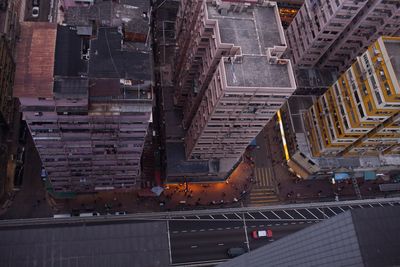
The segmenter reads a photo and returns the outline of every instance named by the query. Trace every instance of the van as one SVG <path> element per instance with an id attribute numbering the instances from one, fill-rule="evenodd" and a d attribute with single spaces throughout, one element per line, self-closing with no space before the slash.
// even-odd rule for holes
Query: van
<path id="1" fill-rule="evenodd" d="M 227 250 L 227 255 L 231 258 L 233 258 L 241 255 L 245 253 L 246 253 L 245 249 L 244 249 L 240 247 L 238 248 L 231 248 Z"/>
<path id="2" fill-rule="evenodd" d="M 94 216 L 93 213 L 89 212 L 91 213 L 81 213 L 80 212 L 79 217 L 90 217 Z"/>
<path id="3" fill-rule="evenodd" d="M 55 214 L 54 213 L 53 218 L 68 218 L 72 216 L 69 214 Z"/>

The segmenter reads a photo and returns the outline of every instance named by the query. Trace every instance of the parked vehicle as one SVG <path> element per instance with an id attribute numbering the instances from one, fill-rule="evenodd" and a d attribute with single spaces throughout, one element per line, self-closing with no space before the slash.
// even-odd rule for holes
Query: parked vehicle
<path id="1" fill-rule="evenodd" d="M 240 247 L 236 248 L 231 248 L 227 250 L 227 255 L 231 258 L 233 258 L 241 255 L 245 253 L 246 253 L 245 249 L 244 249 Z"/>
<path id="2" fill-rule="evenodd" d="M 269 230 L 256 230 L 252 232 L 252 236 L 254 239 L 265 238 L 272 238 L 272 230 L 268 229 Z"/>
<path id="3" fill-rule="evenodd" d="M 55 214 L 54 213 L 53 218 L 67 218 L 71 217 L 71 214 Z"/>
<path id="4" fill-rule="evenodd" d="M 119 212 L 115 212 L 115 215 L 126 215 L 126 212 L 125 211 L 121 211 Z"/>

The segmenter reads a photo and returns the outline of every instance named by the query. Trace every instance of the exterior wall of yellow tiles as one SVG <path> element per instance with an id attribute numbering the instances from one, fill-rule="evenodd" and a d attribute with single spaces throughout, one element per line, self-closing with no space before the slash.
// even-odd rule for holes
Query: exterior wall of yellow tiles
<path id="1" fill-rule="evenodd" d="M 350 68 L 342 74 L 339 78 L 313 105 L 302 117 L 305 125 L 312 153 L 314 157 L 322 156 L 378 154 L 400 154 L 400 90 L 399 86 L 400 76 L 400 37 L 381 37 L 363 54 L 357 58 Z"/>

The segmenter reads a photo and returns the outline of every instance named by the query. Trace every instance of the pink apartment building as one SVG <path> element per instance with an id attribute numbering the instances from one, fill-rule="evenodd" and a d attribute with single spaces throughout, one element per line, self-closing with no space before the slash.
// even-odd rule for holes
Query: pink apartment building
<path id="1" fill-rule="evenodd" d="M 399 34 L 400 26 L 400 1 L 396 0 L 306 0 L 304 4 L 290 25 L 286 32 L 286 36 L 291 53 L 291 59 L 295 68 L 302 67 L 313 67 L 336 68 L 341 72 L 347 69 L 358 55 L 359 56 L 374 42 L 381 36 L 391 36 Z"/>
<path id="2" fill-rule="evenodd" d="M 193 1 L 183 0 L 180 4 L 176 26 L 176 32 L 178 48 L 175 63 L 175 104 L 183 108 L 183 126 L 186 130 L 185 143 L 186 158 L 194 160 L 220 159 L 231 166 L 240 158 L 245 149 L 296 88 L 294 77 L 290 61 L 281 57 L 287 46 L 276 3 L 271 1 L 254 0 L 250 1 L 237 1 L 203 0 Z"/>
<path id="3" fill-rule="evenodd" d="M 65 26 L 41 22 L 24 22 L 21 28 L 21 40 L 18 46 L 17 63 L 14 96 L 19 98 L 23 117 L 26 121 L 48 177 L 51 187 L 57 192 L 86 192 L 109 189 L 130 188 L 140 185 L 137 181 L 140 177 L 140 159 L 152 112 L 151 54 L 145 50 L 130 51 L 121 48 L 123 36 L 117 27 L 98 27 L 94 33 L 91 26 Z"/>

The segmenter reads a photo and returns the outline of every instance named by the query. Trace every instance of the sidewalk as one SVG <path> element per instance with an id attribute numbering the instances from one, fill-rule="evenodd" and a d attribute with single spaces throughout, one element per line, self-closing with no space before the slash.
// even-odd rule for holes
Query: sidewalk
<path id="1" fill-rule="evenodd" d="M 253 167 L 250 161 L 246 161 L 239 164 L 239 165 L 227 180 L 226 182 L 211 183 L 205 184 L 193 184 L 193 183 L 174 185 L 168 185 L 160 198 L 165 204 L 163 208 L 165 210 L 181 209 L 199 207 L 207 206 L 208 208 L 240 205 L 240 201 L 247 196 L 247 194 L 251 191 L 253 178 Z"/>

